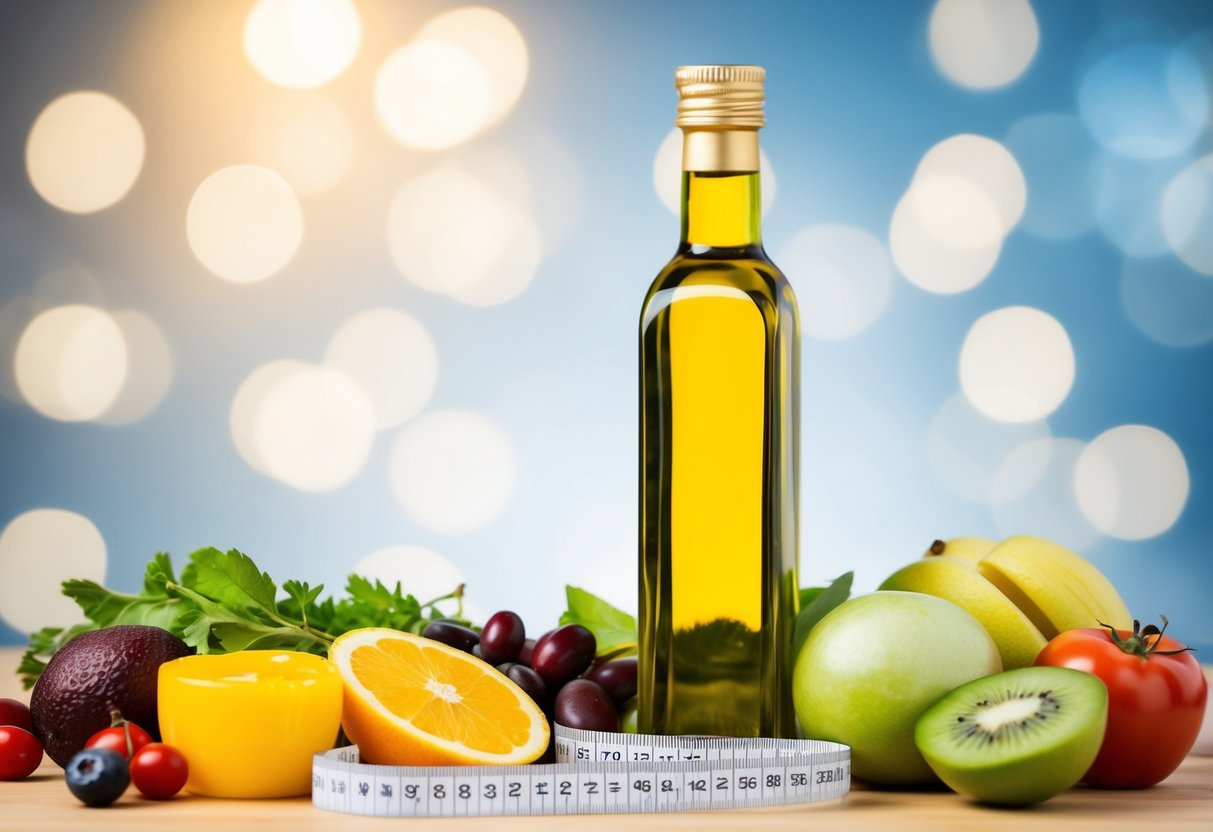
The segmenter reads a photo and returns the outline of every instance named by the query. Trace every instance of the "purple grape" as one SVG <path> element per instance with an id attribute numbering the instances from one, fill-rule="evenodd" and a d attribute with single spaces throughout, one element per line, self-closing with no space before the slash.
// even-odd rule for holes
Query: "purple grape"
<path id="1" fill-rule="evenodd" d="M 499 666 L 499 670 L 503 667 L 508 668 L 502 673 L 520 688 L 542 709 L 546 711 L 550 703 L 548 688 L 539 674 L 529 667 L 519 664 L 511 663 Z"/>
<path id="2" fill-rule="evenodd" d="M 596 650 L 596 639 L 589 630 L 579 624 L 566 624 L 542 636 L 536 643 L 531 656 L 531 666 L 543 679 L 550 689 L 557 689 L 583 672 L 593 660 Z"/>
<path id="3" fill-rule="evenodd" d="M 554 711 L 555 722 L 567 727 L 587 730 L 619 732 L 619 716 L 614 703 L 608 693 L 598 683 L 585 679 L 574 679 L 562 687 L 556 697 Z"/>
<path id="4" fill-rule="evenodd" d="M 533 650 L 536 643 L 536 639 L 529 639 L 525 639 L 517 657 L 517 662 L 530 666 Z"/>
<path id="5" fill-rule="evenodd" d="M 495 665 L 517 659 L 525 641 L 525 627 L 523 621 L 516 613 L 509 611 L 499 611 L 489 618 L 482 630 L 480 638 L 480 647 L 486 661 Z"/>
<path id="6" fill-rule="evenodd" d="M 464 626 L 447 621 L 438 620 L 428 623 L 421 634 L 424 638 L 428 638 L 469 653 L 479 641 L 479 635 L 474 631 Z"/>
<path id="7" fill-rule="evenodd" d="M 616 703 L 621 703 L 635 696 L 637 691 L 637 657 L 627 657 L 606 662 L 591 669 L 586 678 L 597 683 L 604 688 Z"/>

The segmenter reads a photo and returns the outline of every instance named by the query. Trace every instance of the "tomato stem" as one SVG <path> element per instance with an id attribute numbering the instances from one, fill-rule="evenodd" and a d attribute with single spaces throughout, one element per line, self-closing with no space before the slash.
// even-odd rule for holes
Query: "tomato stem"
<path id="1" fill-rule="evenodd" d="M 1157 626 L 1150 624 L 1142 628 L 1139 620 L 1134 619 L 1132 634 L 1128 639 L 1122 638 L 1115 627 L 1099 622 L 1100 626 L 1108 630 L 1114 642 L 1123 651 L 1147 659 L 1152 655 L 1174 655 L 1186 652 L 1196 652 L 1195 648 L 1189 647 L 1184 647 L 1174 650 L 1158 650 L 1157 647 L 1165 631 L 1169 625 L 1169 621 L 1165 615 L 1158 614 L 1163 625 L 1161 631 Z"/>

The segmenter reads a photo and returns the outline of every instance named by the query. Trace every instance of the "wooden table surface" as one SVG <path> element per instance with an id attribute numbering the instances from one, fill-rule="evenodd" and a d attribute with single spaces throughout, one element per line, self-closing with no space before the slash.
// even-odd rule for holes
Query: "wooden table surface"
<path id="1" fill-rule="evenodd" d="M 462 830 L 492 827 L 497 832 L 522 830 L 616 830 L 626 825 L 630 832 L 681 829 L 840 832 L 919 830 L 958 830 L 982 832 L 1033 830 L 1165 831 L 1174 830 L 1213 831 L 1213 757 L 1192 756 L 1164 783 L 1144 791 L 1104 791 L 1080 787 L 1031 809 L 1006 810 L 980 806 L 949 792 L 880 791 L 857 787 L 842 801 L 812 806 L 691 814 L 442 819 L 408 821 L 409 830 Z M 314 809 L 308 799 L 235 801 L 182 796 L 163 803 L 141 799 L 133 788 L 111 807 L 88 810 L 66 790 L 60 769 L 48 759 L 29 780 L 0 783 L 0 831 L 24 832 L 61 829 L 94 832 L 136 832 L 143 830 L 186 832 L 253 828 L 268 830 L 384 830 L 398 827 L 400 821 L 337 815 Z M 20 651 L 0 648 L 0 696 L 29 701 L 13 673 Z"/>

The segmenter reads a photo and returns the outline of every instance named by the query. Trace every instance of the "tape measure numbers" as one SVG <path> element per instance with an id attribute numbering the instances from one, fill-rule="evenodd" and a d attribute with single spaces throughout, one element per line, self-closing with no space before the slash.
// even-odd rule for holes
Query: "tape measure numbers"
<path id="1" fill-rule="evenodd" d="M 356 746 L 331 750 L 313 758 L 313 805 L 324 810 L 368 816 L 415 817 L 680 812 L 810 803 L 842 798 L 850 785 L 850 752 L 847 746 L 824 741 L 703 737 L 671 737 L 582 731 L 557 725 L 555 731 L 557 764 L 508 766 L 398 767 L 360 763 Z"/>

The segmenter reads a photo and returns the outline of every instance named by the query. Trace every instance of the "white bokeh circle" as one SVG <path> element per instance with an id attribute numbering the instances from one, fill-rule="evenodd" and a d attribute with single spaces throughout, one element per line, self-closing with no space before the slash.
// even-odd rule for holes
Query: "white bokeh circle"
<path id="1" fill-rule="evenodd" d="M 237 283 L 259 282 L 279 271 L 296 255 L 303 237 L 303 217 L 301 208 L 293 189 L 279 174 L 262 167 L 251 165 L 236 165 L 224 168 L 210 175 L 195 191 L 187 212 L 186 229 L 190 247 L 203 266 L 222 279 Z"/>
<path id="2" fill-rule="evenodd" d="M 96 307 L 81 305 L 67 305 L 46 310 L 33 319 L 24 330 L 17 345 L 14 362 L 14 374 L 18 389 L 29 405 L 45 416 L 62 421 L 87 421 L 96 419 L 108 411 L 119 397 L 128 376 L 130 355 L 122 328 L 109 313 Z"/>
<path id="3" fill-rule="evenodd" d="M 107 551 L 104 539 L 94 524 L 81 514 L 56 508 L 39 508 L 21 514 L 7 524 L 0 536 L 0 618 L 18 630 L 29 633 L 45 627 L 68 627 L 83 621 L 84 616 L 77 604 L 61 592 L 61 582 L 70 579 L 82 579 L 104 583 L 107 563 Z"/>
<path id="4" fill-rule="evenodd" d="M 246 56 L 258 73 L 275 85 L 295 89 L 314 88 L 326 83 L 344 72 L 356 57 L 362 41 L 362 24 L 356 8 L 350 0 L 258 0 L 247 18 L 243 35 L 243 45 Z"/>
<path id="5" fill-rule="evenodd" d="M 794 234 L 776 259 L 782 269 L 795 277 L 804 334 L 808 337 L 831 340 L 850 338 L 869 328 L 881 316 L 888 304 L 893 284 L 893 265 L 882 242 L 865 229 L 843 224 L 826 224 L 808 227 Z"/>
<path id="6" fill-rule="evenodd" d="M 25 155 L 27 172 L 32 185 L 42 198 L 56 207 L 71 213 L 91 213 L 107 208 L 121 200 L 130 190 L 142 169 L 145 151 L 145 138 L 138 119 L 121 103 L 109 95 L 93 91 L 77 91 L 60 96 L 45 107 L 33 123 L 27 139 Z"/>
<path id="7" fill-rule="evenodd" d="M 1182 513 L 1190 492 L 1190 476 L 1183 452 L 1172 438 L 1158 429 L 1143 425 L 1124 425 L 1106 431 L 1087 444 L 1078 460 L 1074 475 L 1074 487 L 1079 505 L 1088 520 L 1107 535 L 1127 540 L 1142 540 L 1160 535 L 1172 527 Z"/>
<path id="8" fill-rule="evenodd" d="M 390 461 L 392 489 L 398 502 L 416 523 L 429 531 L 445 534 L 459 534 L 480 528 L 498 516 L 509 502 L 516 488 L 519 474 L 517 456 L 509 438 L 496 423 L 476 412 L 452 409 L 427 412 L 407 423 L 393 444 Z"/>
<path id="9" fill-rule="evenodd" d="M 504 303 L 521 294 L 531 283 L 542 259 L 542 243 L 534 220 L 523 206 L 516 205 L 480 178 L 455 165 L 448 165 L 414 176 L 399 189 L 390 206 L 386 230 L 390 255 L 401 274 L 410 282 L 426 290 L 441 293 L 471 305 L 489 306 Z"/>
<path id="10" fill-rule="evenodd" d="M 1006 86 L 1019 78 L 1030 64 L 1038 49 L 1040 33 L 1036 17 L 1029 0 L 939 0 L 932 11 L 928 26 L 931 53 L 939 70 L 954 83 L 971 89 L 984 91 Z"/>
<path id="11" fill-rule="evenodd" d="M 960 193 L 968 198 L 971 203 L 980 203 L 983 197 L 986 201 L 978 212 L 985 242 L 980 245 L 953 246 L 937 238 L 922 220 L 924 198 L 915 192 L 920 183 L 916 182 L 897 204 L 891 220 L 889 234 L 889 251 L 898 269 L 912 284 L 932 293 L 949 294 L 967 291 L 984 281 L 998 261 L 1002 245 L 1001 236 L 990 237 L 990 231 L 999 222 L 996 205 L 976 189 L 961 189 Z"/>
<path id="12" fill-rule="evenodd" d="M 375 412 L 361 386 L 346 374 L 333 368 L 310 366 L 285 376 L 266 392 L 254 422 L 254 434 L 260 457 L 268 474 L 293 487 L 310 492 L 329 491 L 346 484 L 362 470 L 369 456 L 374 437 Z"/>
<path id="13" fill-rule="evenodd" d="M 95 420 L 99 423 L 109 425 L 128 425 L 144 419 L 160 405 L 172 384 L 174 373 L 173 355 L 163 330 L 151 317 L 141 311 L 125 309 L 114 311 L 111 316 L 121 331 L 127 347 L 128 368 L 122 388 L 112 405 Z"/>
<path id="14" fill-rule="evenodd" d="M 1072 344 L 1064 327 L 1053 316 L 1032 307 L 1014 305 L 985 314 L 973 324 L 963 342 L 959 363 L 959 377 L 962 391 L 977 410 L 995 420 L 1018 423 L 1037 421 L 1048 416 L 1065 400 L 1074 382 L 1075 360 Z"/>
<path id="15" fill-rule="evenodd" d="M 415 37 L 418 42 L 430 41 L 451 44 L 464 50 L 483 64 L 489 84 L 487 121 L 491 123 L 504 118 L 515 106 L 525 88 L 529 69 L 529 56 L 526 43 L 521 33 L 510 19 L 496 10 L 481 6 L 468 6 L 454 9 L 440 14 L 425 23 Z"/>
<path id="16" fill-rule="evenodd" d="M 1161 223 L 1169 244 L 1179 258 L 1194 270 L 1205 275 L 1213 275 L 1213 153 L 1194 162 L 1178 174 L 1171 182 L 1164 193 L 1161 209 Z"/>
<path id="17" fill-rule="evenodd" d="M 374 88 L 375 109 L 383 125 L 395 140 L 410 148 L 431 151 L 447 149 L 469 140 L 488 126 L 493 112 L 493 82 L 485 65 L 466 49 L 446 41 L 418 41 L 401 47 L 384 61 L 376 77 Z"/>
<path id="18" fill-rule="evenodd" d="M 999 218 L 1000 233 L 1004 235 L 1016 226 L 1023 214 L 1027 198 L 1027 189 L 1024 175 L 1017 160 L 1007 147 L 992 138 L 966 132 L 952 136 L 934 145 L 921 159 L 914 178 L 955 177 L 976 187 L 993 203 Z M 958 245 L 980 245 L 988 244 L 990 233 L 967 230 Z M 961 205 L 964 212 L 987 211 L 985 204 L 968 205 L 962 198 Z M 951 224 L 963 224 L 962 217 Z"/>
<path id="19" fill-rule="evenodd" d="M 330 341 L 325 356 L 325 364 L 342 371 L 362 387 L 374 409 L 376 428 L 380 430 L 400 425 L 420 412 L 432 397 L 438 378 L 438 354 L 433 339 L 419 320 L 401 310 L 386 308 L 374 308 L 358 314 L 340 326 Z"/>

